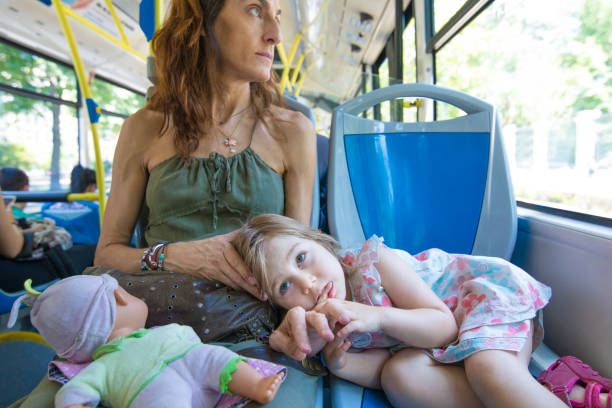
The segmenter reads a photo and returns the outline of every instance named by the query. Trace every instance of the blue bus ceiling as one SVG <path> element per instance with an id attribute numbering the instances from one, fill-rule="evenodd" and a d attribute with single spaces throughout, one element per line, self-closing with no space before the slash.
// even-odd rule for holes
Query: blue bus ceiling
<path id="1" fill-rule="evenodd" d="M 485 187 L 488 164 L 490 135 L 486 133 L 444 133 L 429 133 L 357 134 L 345 135 L 345 145 L 351 183 L 365 236 L 369 237 L 373 234 L 384 237 L 387 245 L 394 248 L 400 248 L 414 254 L 426 249 L 436 247 L 452 253 L 471 253 L 478 225 Z M 420 200 L 411 200 L 418 195 Z"/>

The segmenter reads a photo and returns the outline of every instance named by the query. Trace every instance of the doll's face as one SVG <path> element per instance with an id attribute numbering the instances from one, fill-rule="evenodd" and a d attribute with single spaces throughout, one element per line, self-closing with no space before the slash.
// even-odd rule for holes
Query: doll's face
<path id="1" fill-rule="evenodd" d="M 130 294 L 120 286 L 115 291 L 116 308 L 115 329 L 122 328 L 128 328 L 134 331 L 145 327 L 145 325 L 148 313 L 148 306 L 140 299 Z"/>

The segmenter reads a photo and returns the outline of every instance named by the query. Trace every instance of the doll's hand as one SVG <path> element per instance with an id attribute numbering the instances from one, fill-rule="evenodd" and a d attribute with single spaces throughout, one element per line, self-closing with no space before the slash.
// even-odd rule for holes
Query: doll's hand
<path id="1" fill-rule="evenodd" d="M 346 363 L 346 354 L 351 345 L 350 342 L 336 336 L 333 341 L 329 342 L 322 351 L 325 363 L 329 369 L 333 371 L 343 369 Z"/>
<path id="2" fill-rule="evenodd" d="M 376 332 L 381 329 L 383 308 L 374 307 L 350 301 L 335 299 L 328 299 L 323 302 L 318 304 L 313 310 L 317 312 L 325 314 L 330 320 L 333 319 L 340 324 L 348 320 L 336 333 L 336 337 L 344 339 L 353 332 L 359 332 L 363 333 Z"/>

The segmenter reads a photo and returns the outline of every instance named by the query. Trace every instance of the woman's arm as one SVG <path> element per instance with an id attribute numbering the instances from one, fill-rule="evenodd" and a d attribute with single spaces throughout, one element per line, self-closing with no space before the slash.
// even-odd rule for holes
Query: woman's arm
<path id="1" fill-rule="evenodd" d="M 17 256 L 23 247 L 24 239 L 22 232 L 19 229 L 13 222 L 14 218 L 10 208 L 5 207 L 3 199 L 0 205 L 0 255 L 9 258 L 13 258 Z M 0 199 L 2 195 L 1 188 L 0 190 Z"/>
<path id="2" fill-rule="evenodd" d="M 146 157 L 148 144 L 154 144 L 154 139 L 158 138 L 159 130 L 153 127 L 160 124 L 153 112 L 141 110 L 124 121 L 117 144 L 113 161 L 111 190 L 108 200 L 94 261 L 94 265 L 101 265 L 130 273 L 140 271 L 140 259 L 144 250 L 129 247 L 130 242 L 144 196 L 148 175 Z"/>
<path id="3" fill-rule="evenodd" d="M 316 136 L 312 122 L 299 112 L 289 111 L 279 123 L 280 130 L 285 137 L 282 142 L 284 153 L 284 163 L 285 215 L 303 223 L 309 226 L 311 214 L 313 187 L 317 163 Z"/>
<path id="4" fill-rule="evenodd" d="M 129 273 L 140 271 L 140 262 L 144 249 L 129 248 L 130 241 L 145 194 L 150 158 L 153 153 L 161 151 L 173 151 L 173 142 L 158 136 L 161 125 L 161 114 L 145 110 L 141 110 L 127 119 L 122 127 L 114 156 L 111 189 L 94 261 L 94 265 L 102 265 Z M 165 269 L 201 277 L 221 282 L 233 288 L 241 288 L 260 298 L 265 298 L 256 286 L 256 282 L 247 270 L 243 262 L 230 243 L 234 232 L 196 241 L 170 243 L 166 249 L 164 265 Z"/>

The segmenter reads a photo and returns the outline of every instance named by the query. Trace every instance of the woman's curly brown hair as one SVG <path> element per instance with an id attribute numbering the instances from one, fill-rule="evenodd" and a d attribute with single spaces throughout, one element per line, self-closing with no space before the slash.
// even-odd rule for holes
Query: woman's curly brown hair
<path id="1" fill-rule="evenodd" d="M 213 113 L 211 104 L 207 102 L 217 99 L 224 103 L 224 91 L 219 80 L 221 75 L 219 68 L 220 64 L 221 47 L 214 35 L 214 23 L 226 0 L 173 0 L 166 19 L 162 27 L 157 31 L 152 40 L 152 48 L 155 58 L 157 83 L 155 91 L 147 105 L 149 109 L 161 112 L 165 115 L 161 131 L 170 130 L 179 156 L 188 161 L 191 155 L 198 147 L 201 136 L 213 126 Z M 277 85 L 278 77 L 272 68 L 268 81 L 251 83 L 251 102 L 258 117 L 265 121 L 265 114 L 270 105 L 275 104 L 283 106 Z"/>

